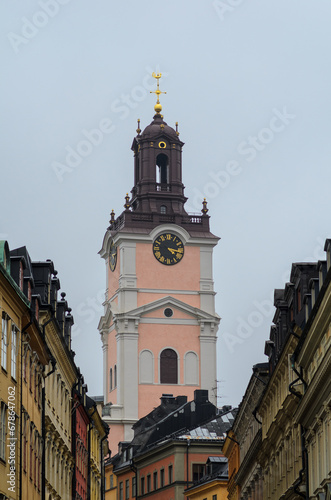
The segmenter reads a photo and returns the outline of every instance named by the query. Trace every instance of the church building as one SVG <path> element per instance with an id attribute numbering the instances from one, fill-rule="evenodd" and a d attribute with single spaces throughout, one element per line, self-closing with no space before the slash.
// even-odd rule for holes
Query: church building
<path id="1" fill-rule="evenodd" d="M 153 75 L 157 82 L 155 114 L 151 123 L 142 131 L 138 120 L 137 134 L 132 143 L 134 162 L 134 184 L 130 196 L 126 194 L 124 210 L 117 218 L 112 210 L 110 225 L 105 234 L 100 255 L 105 260 L 107 281 L 104 315 L 100 318 L 99 327 L 103 348 L 103 379 L 104 407 L 103 418 L 110 426 L 110 447 L 115 454 L 120 441 L 130 441 L 133 437 L 132 425 L 158 406 L 162 394 L 184 395 L 193 401 L 195 389 L 208 389 L 210 402 L 217 404 L 216 357 L 217 330 L 220 319 L 215 310 L 215 295 L 213 279 L 213 250 L 220 239 L 210 232 L 207 202 L 202 200 L 201 215 L 189 215 L 184 208 L 186 200 L 182 178 L 182 150 L 184 143 L 179 139 L 178 124 L 173 129 L 164 120 L 161 111 L 159 81 L 161 74 Z"/>

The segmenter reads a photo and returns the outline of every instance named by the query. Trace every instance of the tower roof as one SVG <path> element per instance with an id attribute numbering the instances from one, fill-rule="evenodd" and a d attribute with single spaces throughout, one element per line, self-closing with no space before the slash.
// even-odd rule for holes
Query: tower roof
<path id="1" fill-rule="evenodd" d="M 154 115 L 153 120 L 144 130 L 141 135 L 141 139 L 153 139 L 158 137 L 162 135 L 168 136 L 168 138 L 174 140 L 179 141 L 178 137 L 178 133 L 163 120 L 163 115 L 157 114 Z"/>

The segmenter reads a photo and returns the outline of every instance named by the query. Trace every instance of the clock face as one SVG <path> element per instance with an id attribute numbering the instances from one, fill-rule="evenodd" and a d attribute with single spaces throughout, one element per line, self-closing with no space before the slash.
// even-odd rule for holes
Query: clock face
<path id="1" fill-rule="evenodd" d="M 184 247 L 183 243 L 180 238 L 175 235 L 171 233 L 167 232 L 159 235 L 155 240 L 153 244 L 153 253 L 156 259 L 161 263 L 165 265 L 172 265 L 176 264 L 182 260 L 184 253 Z"/>
<path id="2" fill-rule="evenodd" d="M 114 271 L 116 267 L 117 259 L 117 247 L 112 239 L 110 246 L 109 255 L 109 264 L 111 271 Z"/>

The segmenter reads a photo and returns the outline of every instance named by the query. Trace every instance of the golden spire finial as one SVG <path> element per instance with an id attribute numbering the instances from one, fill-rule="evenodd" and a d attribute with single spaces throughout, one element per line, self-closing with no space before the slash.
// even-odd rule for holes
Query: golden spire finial
<path id="1" fill-rule="evenodd" d="M 163 93 L 166 94 L 166 92 L 160 91 L 159 86 L 159 79 L 161 78 L 162 74 L 162 73 L 155 74 L 155 72 L 153 72 L 152 75 L 157 81 L 157 87 L 156 91 L 150 91 L 150 93 L 155 93 L 157 96 L 157 101 L 155 106 L 154 107 L 155 112 L 158 114 L 161 112 L 162 108 L 162 107 L 159 100 L 159 95 Z"/>

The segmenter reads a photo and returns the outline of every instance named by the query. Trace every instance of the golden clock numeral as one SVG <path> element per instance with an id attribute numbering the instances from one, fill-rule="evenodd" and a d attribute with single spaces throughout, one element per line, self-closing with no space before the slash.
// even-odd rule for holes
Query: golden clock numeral
<path id="1" fill-rule="evenodd" d="M 183 253 L 183 248 L 177 248 L 177 252 L 179 253 Z"/>
<path id="2" fill-rule="evenodd" d="M 162 234 L 160 237 L 161 241 L 165 241 L 165 238 Z"/>
<path id="3" fill-rule="evenodd" d="M 162 262 L 166 261 L 165 260 L 165 259 L 162 255 L 159 260 Z"/>
<path id="4" fill-rule="evenodd" d="M 154 251 L 159 251 L 160 247 L 159 249 L 159 246 L 154 246 Z"/>
<path id="5" fill-rule="evenodd" d="M 171 240 L 171 235 L 169 234 L 167 234 L 166 237 L 167 240 Z"/>
<path id="6" fill-rule="evenodd" d="M 178 253 L 176 255 L 177 259 L 181 259 L 182 258 L 182 254 Z"/>
<path id="7" fill-rule="evenodd" d="M 172 263 L 171 262 L 169 258 L 167 259 L 166 260 L 167 265 L 168 264 Z"/>
<path id="8" fill-rule="evenodd" d="M 155 254 L 156 258 L 158 258 L 158 260 L 161 256 L 161 254 L 158 250 Z"/>

